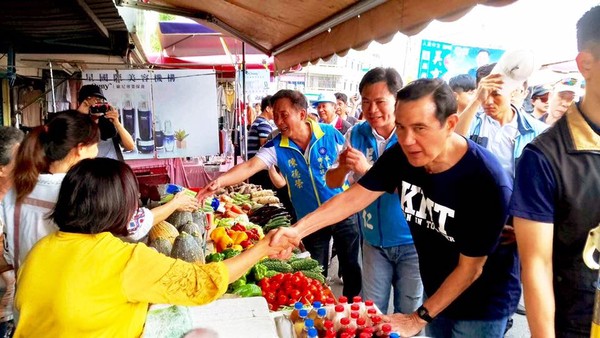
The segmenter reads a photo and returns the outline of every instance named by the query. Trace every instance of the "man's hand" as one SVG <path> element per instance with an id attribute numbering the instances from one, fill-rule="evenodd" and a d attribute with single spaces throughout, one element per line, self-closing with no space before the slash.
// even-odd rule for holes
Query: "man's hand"
<path id="1" fill-rule="evenodd" d="M 196 195 L 196 199 L 199 201 L 203 201 L 207 196 L 214 195 L 216 191 L 220 188 L 220 185 L 219 178 L 218 178 L 212 181 L 203 188 L 199 190 L 198 194 Z"/>
<path id="2" fill-rule="evenodd" d="M 392 326 L 392 331 L 398 333 L 402 337 L 410 337 L 414 336 L 420 332 L 427 324 L 427 322 L 423 320 L 414 312 L 410 314 L 397 313 L 388 316 L 384 316 L 383 320 Z"/>
<path id="3" fill-rule="evenodd" d="M 273 258 L 284 259 L 288 259 L 291 257 L 293 248 L 299 246 L 301 238 L 298 230 L 293 227 L 281 227 L 271 231 L 266 235 L 270 235 L 270 246 L 275 247 L 283 246 L 283 249 L 271 255 Z"/>
<path id="4" fill-rule="evenodd" d="M 121 124 L 119 120 L 119 114 L 117 110 L 112 106 L 110 106 L 111 111 L 106 112 L 105 117 L 110 121 L 116 126 Z"/>
<path id="5" fill-rule="evenodd" d="M 490 74 L 479 81 L 476 95 L 476 99 L 482 104 L 483 104 L 490 94 L 494 91 L 501 91 L 503 83 L 504 85 L 503 76 L 500 74 Z"/>
<path id="6" fill-rule="evenodd" d="M 274 241 L 274 237 L 279 233 L 279 229 L 284 229 L 280 228 L 275 230 L 269 231 L 262 240 L 267 241 L 269 245 L 268 246 L 269 248 L 267 254 L 270 257 L 279 257 L 289 252 L 291 258 L 291 253 L 292 249 L 296 246 L 295 243 L 286 237 L 281 238 L 281 234 L 279 239 L 275 240 Z"/>
<path id="7" fill-rule="evenodd" d="M 355 173 L 359 175 L 363 175 L 370 169 L 372 165 L 368 162 L 364 154 L 360 151 L 352 147 L 348 147 L 344 152 L 344 165 L 346 166 Z M 343 162 L 340 160 L 340 164 Z"/>
<path id="8" fill-rule="evenodd" d="M 199 210 L 199 203 L 196 198 L 189 195 L 182 191 L 182 192 L 177 193 L 171 201 L 176 206 L 176 210 L 180 211 L 184 211 L 193 212 Z"/>

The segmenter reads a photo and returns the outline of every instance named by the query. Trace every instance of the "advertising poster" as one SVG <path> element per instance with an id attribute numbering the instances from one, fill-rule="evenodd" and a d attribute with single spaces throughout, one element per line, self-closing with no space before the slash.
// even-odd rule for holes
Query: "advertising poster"
<path id="1" fill-rule="evenodd" d="M 261 69 L 259 70 L 246 70 L 246 75 L 245 79 L 246 83 L 246 96 L 248 99 L 247 101 L 251 104 L 256 103 L 260 103 L 263 97 L 269 94 L 270 86 L 270 74 L 269 70 L 265 69 Z M 238 73 L 238 78 L 241 82 L 242 77 L 241 70 Z"/>
<path id="2" fill-rule="evenodd" d="M 192 157 L 217 154 L 219 150 L 216 87 L 216 78 L 214 72 L 209 70 L 129 70 L 123 71 L 108 70 L 83 72 L 83 84 L 95 84 L 100 86 L 110 105 L 117 108 L 120 114 L 121 122 L 134 139 L 135 150 L 122 152 L 124 159 L 138 159 Z"/>
<path id="3" fill-rule="evenodd" d="M 457 75 L 466 73 L 474 77 L 476 73 L 477 68 L 486 64 L 497 62 L 505 50 L 456 45 L 444 42 L 428 40 L 422 40 L 420 55 L 418 78 L 442 78 L 447 81 L 452 77 Z"/>

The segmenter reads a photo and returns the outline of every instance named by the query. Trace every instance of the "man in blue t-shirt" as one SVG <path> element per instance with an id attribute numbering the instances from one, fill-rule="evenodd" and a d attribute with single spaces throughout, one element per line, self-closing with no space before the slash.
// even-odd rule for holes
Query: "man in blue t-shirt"
<path id="1" fill-rule="evenodd" d="M 496 254 L 501 231 L 506 221 L 511 188 L 509 177 L 496 158 L 489 151 L 454 132 L 458 120 L 456 100 L 450 87 L 440 79 L 419 79 L 398 91 L 395 115 L 396 132 L 398 144 L 387 150 L 358 183 L 353 185 L 345 192 L 334 197 L 290 228 L 278 230 L 272 241 L 288 240 L 293 243 L 305 236 L 364 208 L 386 192 L 391 193 L 397 191 L 418 252 L 422 281 L 428 298 L 415 312 L 408 314 L 393 314 L 389 316 L 394 330 L 402 336 L 414 336 L 427 325 L 427 334 L 434 337 L 452 337 L 454 332 L 461 332 L 463 337 L 503 337 L 508 318 L 514 313 L 520 296 L 518 270 L 512 261 L 506 262 L 502 256 Z"/>

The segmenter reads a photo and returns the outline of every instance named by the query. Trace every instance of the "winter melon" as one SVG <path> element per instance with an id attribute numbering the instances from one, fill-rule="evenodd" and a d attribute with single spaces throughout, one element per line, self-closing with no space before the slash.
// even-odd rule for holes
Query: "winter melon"
<path id="1" fill-rule="evenodd" d="M 160 253 L 165 254 L 163 255 L 169 256 L 172 250 L 172 244 L 169 240 L 165 238 L 159 237 L 152 241 L 151 241 L 149 246 L 155 249 Z"/>
<path id="2" fill-rule="evenodd" d="M 162 221 L 152 227 L 149 233 L 149 238 L 151 242 L 156 240 L 158 238 L 164 238 L 169 240 L 172 244 L 179 233 L 173 225 L 166 221 Z"/>
<path id="3" fill-rule="evenodd" d="M 171 257 L 183 260 L 187 262 L 197 262 L 201 260 L 200 247 L 194 237 L 189 234 L 185 232 L 181 232 L 179 236 L 175 240 L 171 253 Z"/>

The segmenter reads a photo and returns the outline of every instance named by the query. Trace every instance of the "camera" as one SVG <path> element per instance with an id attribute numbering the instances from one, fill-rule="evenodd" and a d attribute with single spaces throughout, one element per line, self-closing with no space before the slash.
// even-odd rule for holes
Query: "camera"
<path id="1" fill-rule="evenodd" d="M 100 103 L 102 104 L 97 104 L 90 106 L 90 114 L 97 115 L 104 115 L 112 109 L 108 103 Z"/>

